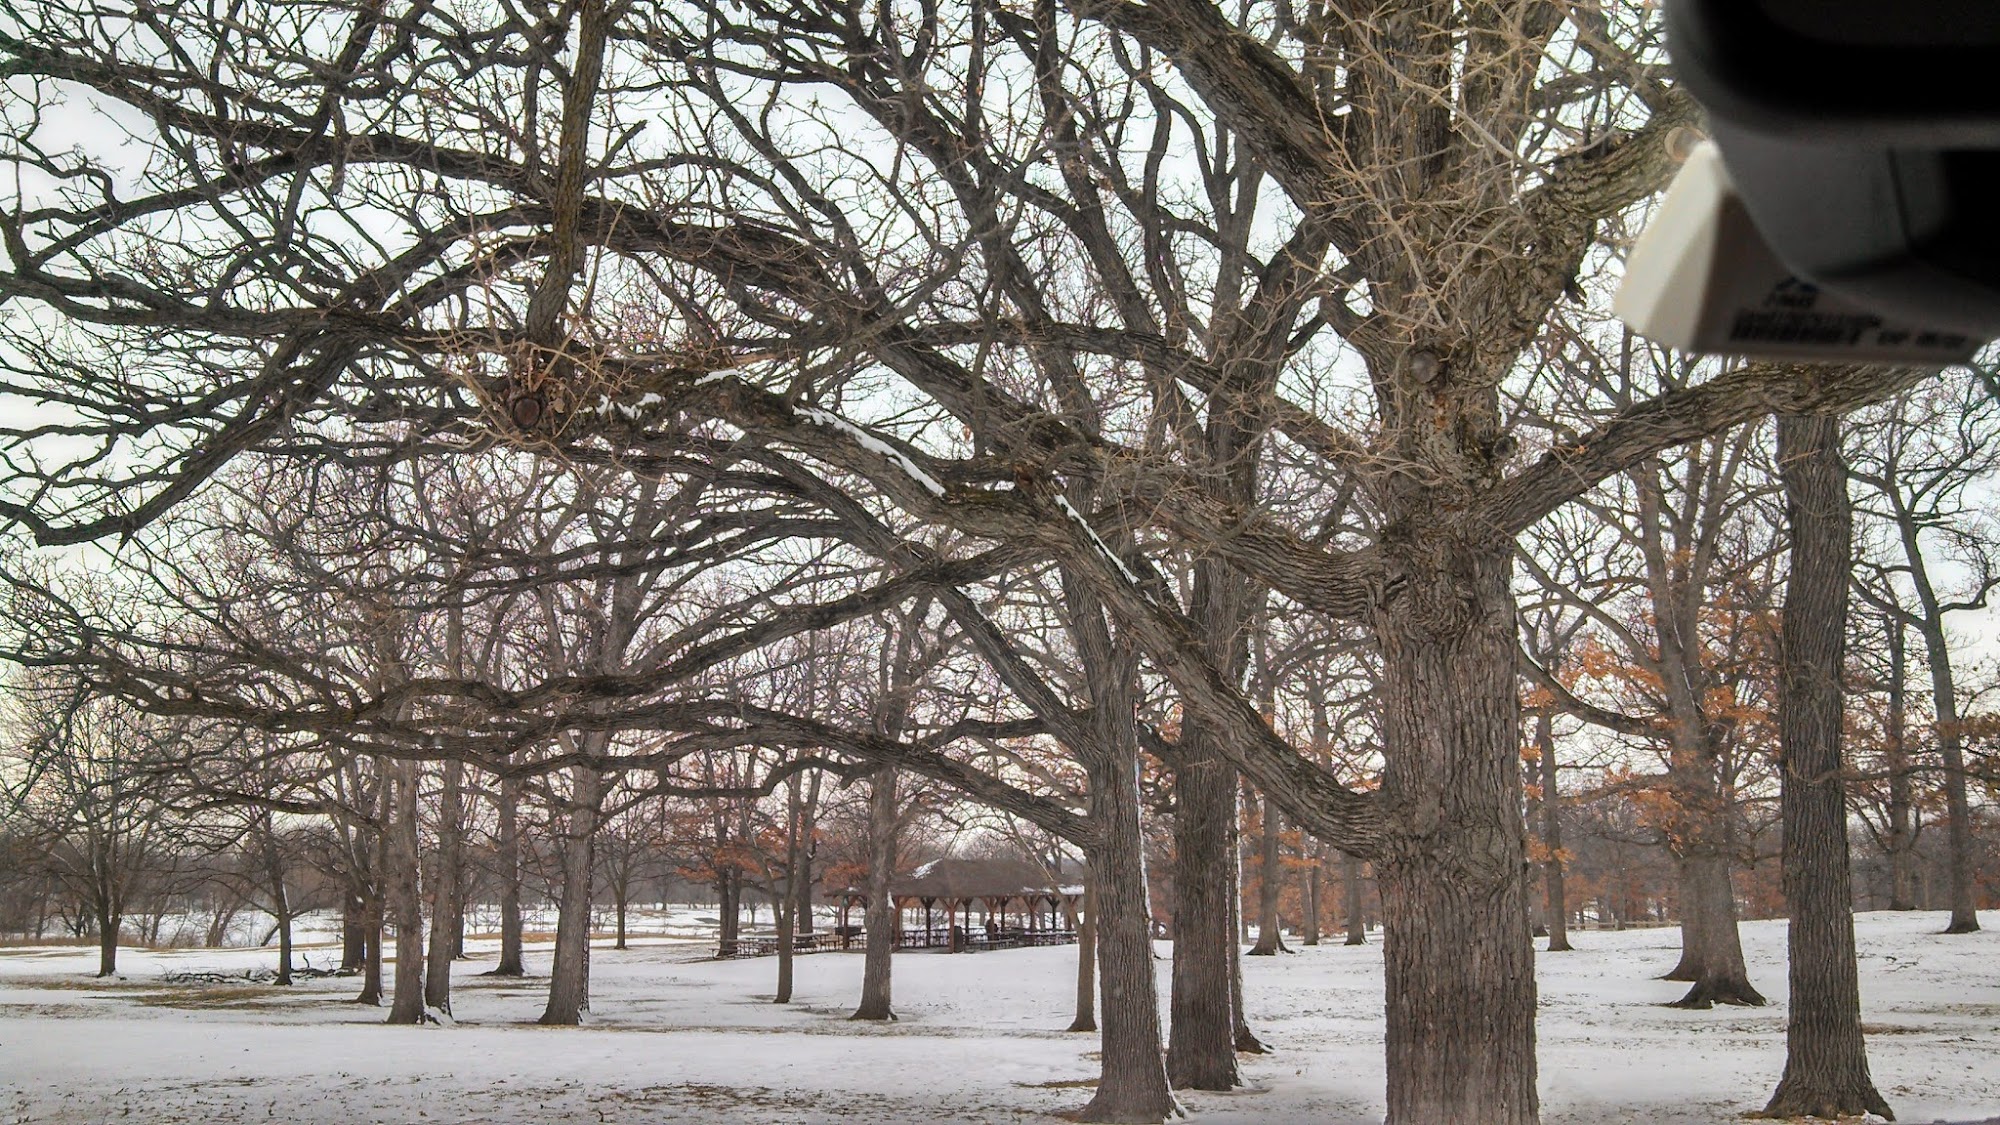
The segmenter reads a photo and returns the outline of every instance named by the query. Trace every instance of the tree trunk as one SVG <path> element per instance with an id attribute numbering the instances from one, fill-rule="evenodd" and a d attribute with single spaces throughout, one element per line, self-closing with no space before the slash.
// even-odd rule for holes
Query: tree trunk
<path id="1" fill-rule="evenodd" d="M 1281 825 L 1277 808 L 1266 798 L 1260 800 L 1260 828 L 1258 918 L 1258 933 L 1255 945 L 1247 952 L 1251 955 L 1268 956 L 1290 951 L 1282 940 L 1280 914 L 1280 898 L 1282 886 Z"/>
<path id="2" fill-rule="evenodd" d="M 462 863 L 463 794 L 463 763 L 453 760 L 443 763 L 433 880 L 430 887 L 431 923 L 425 982 L 425 1004 L 433 1013 L 451 1015 L 451 970 L 459 935 L 458 896 Z"/>
<path id="3" fill-rule="evenodd" d="M 869 857 L 868 894 L 865 917 L 866 948 L 861 999 L 851 1019 L 880 1021 L 896 1019 L 891 1002 L 895 909 L 890 896 L 890 885 L 898 856 L 899 815 L 896 770 L 889 768 L 873 773 L 870 784 Z"/>
<path id="4" fill-rule="evenodd" d="M 1692 981 L 1692 988 L 1674 1007 L 1707 1009 L 1716 1003 L 1762 1007 L 1767 1001 L 1748 981 L 1736 917 L 1730 858 L 1726 853 L 1711 847 L 1689 848 L 1681 860 L 1681 872 L 1683 953 L 1680 965 L 1664 979 Z"/>
<path id="5" fill-rule="evenodd" d="M 1078 962 L 1075 1018 L 1066 1030 L 1072 1032 L 1095 1032 L 1099 1029 L 1095 1013 L 1096 921 L 1099 908 L 1094 887 L 1094 876 L 1087 876 L 1082 905 L 1074 920 L 1078 944 Z"/>
<path id="6" fill-rule="evenodd" d="M 726 957 L 736 955 L 740 938 L 740 906 L 741 884 L 739 873 L 726 866 L 717 871 L 717 884 L 719 920 L 719 953 Z"/>
<path id="7" fill-rule="evenodd" d="M 1539 753 L 1538 765 L 1541 795 L 1540 803 L 1542 842 L 1546 853 L 1542 865 L 1545 896 L 1545 910 L 1549 952 L 1569 951 L 1573 948 L 1567 936 L 1567 907 L 1564 884 L 1564 864 L 1558 783 L 1559 779 L 1552 715 L 1545 709 L 1536 718 L 1536 737 Z"/>
<path id="8" fill-rule="evenodd" d="M 366 902 L 363 929 L 363 982 L 361 991 L 355 999 L 356 1003 L 374 1006 L 380 1004 L 383 991 L 384 961 L 384 917 L 385 907 L 380 894 L 369 896 Z"/>
<path id="9" fill-rule="evenodd" d="M 293 914 L 287 890 L 284 864 L 272 826 L 267 815 L 258 825 L 265 877 L 270 890 L 273 913 L 276 919 L 279 942 L 279 957 L 275 985 L 288 986 L 293 983 Z M 344 938 L 346 927 L 344 917 L 343 922 Z"/>
<path id="10" fill-rule="evenodd" d="M 403 762 L 387 767 L 394 777 L 393 815 L 389 832 L 389 862 L 383 874 L 396 933 L 396 969 L 388 1024 L 417 1024 L 425 1021 L 425 952 L 418 815 L 420 768 L 415 762 Z"/>
<path id="11" fill-rule="evenodd" d="M 95 921 L 98 932 L 99 965 L 96 975 L 99 979 L 115 976 L 119 934 L 123 919 L 109 904 L 108 899 L 100 892 L 98 902 L 95 906 Z"/>
<path id="12" fill-rule="evenodd" d="M 1897 502 L 1897 522 L 1908 566 L 1906 573 L 1916 593 L 1922 610 L 1913 620 L 1925 645 L 1932 689 L 1934 728 L 1944 768 L 1949 866 L 1950 915 L 1945 932 L 1949 934 L 1976 932 L 1979 928 L 1972 888 L 1971 823 L 1953 664 L 1945 628 L 1945 611 L 1932 584 L 1926 558 L 1919 539 L 1920 528 L 1914 517 Z"/>
<path id="13" fill-rule="evenodd" d="M 521 896 L 522 881 L 518 813 L 520 786 L 517 780 L 507 779 L 500 782 L 497 800 L 500 928 L 501 942 L 498 962 L 490 975 L 512 977 L 524 976 L 523 946 L 524 942 Z"/>
<path id="14" fill-rule="evenodd" d="M 1244 997 L 1242 964 L 1243 944 L 1232 940 L 1228 947 L 1229 966 L 1230 1008 L 1232 1016 L 1231 1035 L 1233 1049 L 1238 1053 L 1264 1054 L 1268 1049 L 1248 1026 Z M 1231 887 L 1236 893 L 1231 896 L 1231 915 L 1233 924 L 1240 925 L 1242 916 L 1242 899 L 1239 880 Z"/>
<path id="15" fill-rule="evenodd" d="M 1306 946 L 1319 946 L 1321 937 L 1320 928 L 1320 903 L 1322 876 L 1319 860 L 1317 844 L 1302 834 L 1302 857 L 1304 861 L 1301 871 L 1300 888 L 1303 918 L 1302 925 L 1302 944 Z"/>
<path id="16" fill-rule="evenodd" d="M 1949 865 L 1950 916 L 1944 933 L 1950 934 L 1973 933 L 1980 929 L 1974 896 L 1971 816 L 1955 686 L 1955 674 L 1941 618 L 1935 616 L 1918 624 L 1926 644 L 1932 682 L 1936 737 L 1944 767 Z"/>
<path id="17" fill-rule="evenodd" d="M 571 766 L 569 806 L 560 845 L 563 882 L 558 910 L 557 932 L 547 1004 L 538 1022 L 545 1025 L 579 1026 L 589 1009 L 589 964 L 594 846 L 604 788 L 604 772 L 582 764 Z M 590 735 L 586 739 L 599 740 L 602 735 Z"/>
<path id="18" fill-rule="evenodd" d="M 786 846 L 783 888 L 775 897 L 778 966 L 773 1003 L 786 1004 L 791 1002 L 794 976 L 796 909 L 802 811 L 802 802 L 798 774 L 793 774 L 787 780 Z"/>
<path id="19" fill-rule="evenodd" d="M 1108 676 L 1092 677 L 1099 747 L 1084 756 L 1089 785 L 1089 808 L 1101 834 L 1099 845 L 1086 853 L 1098 915 L 1096 941 L 1102 988 L 1101 1074 L 1098 1088 L 1078 1119 L 1087 1122 L 1159 1123 L 1179 1113 L 1161 1057 L 1157 986 L 1151 936 L 1139 794 L 1136 730 L 1132 729 L 1133 703 L 1128 661 L 1118 662 L 1127 670 L 1125 683 L 1106 683 Z M 1224 788 L 1233 797 L 1233 773 Z"/>
<path id="20" fill-rule="evenodd" d="M 354 972 L 362 970 L 367 959 L 366 912 L 366 898 L 349 888 L 343 896 L 342 925 L 342 956 L 339 968 L 340 972 Z"/>
<path id="21" fill-rule="evenodd" d="M 1886 764 L 1888 776 L 1888 801 L 1884 844 L 1890 872 L 1890 910 L 1902 911 L 1916 910 L 1914 798 L 1907 739 L 1907 686 L 1908 664 L 1904 623 L 1892 614 L 1886 624 L 1889 658 Z"/>
<path id="22" fill-rule="evenodd" d="M 1364 894 L 1362 862 L 1358 857 L 1342 853 L 1342 864 L 1344 895 L 1344 915 L 1345 935 L 1344 944 L 1348 946 L 1359 946 L 1366 944 L 1366 920 L 1364 916 Z"/>
<path id="23" fill-rule="evenodd" d="M 1452 581 L 1410 592 L 1390 604 L 1375 628 L 1382 652 L 1381 700 L 1385 768 L 1381 791 L 1391 829 L 1375 869 L 1383 907 L 1389 1125 L 1533 1125 L 1537 1118 L 1533 944 L 1529 926 L 1526 852 L 1522 817 L 1515 608 L 1510 589 L 1512 557 L 1508 547 L 1476 549 L 1448 541 L 1423 545 L 1450 553 Z"/>
<path id="24" fill-rule="evenodd" d="M 1781 625 L 1783 668 L 1779 706 L 1784 891 L 1791 915 L 1788 930 L 1790 998 L 1787 1026 L 1787 1060 L 1782 1079 L 1764 1113 L 1772 1117 L 1832 1117 L 1873 1113 L 1893 1121 L 1893 1114 L 1871 1081 L 1861 1024 L 1842 771 L 1843 676 L 1852 533 L 1836 417 L 1786 415 L 1779 419 L 1779 458 L 1792 534 L 1791 561 Z"/>
<path id="25" fill-rule="evenodd" d="M 1173 1089 L 1229 1090 L 1240 1084 L 1234 1048 L 1234 1021 L 1230 993 L 1230 959 L 1236 936 L 1230 907 L 1237 875 L 1227 842 L 1235 810 L 1236 773 L 1212 747 L 1212 735 L 1194 718 L 1184 729 L 1180 762 L 1175 766 L 1175 910 L 1167 1072 Z"/>

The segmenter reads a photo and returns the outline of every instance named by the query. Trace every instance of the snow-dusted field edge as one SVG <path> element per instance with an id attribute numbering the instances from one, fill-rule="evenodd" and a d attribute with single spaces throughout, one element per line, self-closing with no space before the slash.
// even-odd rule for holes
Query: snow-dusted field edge
<path id="1" fill-rule="evenodd" d="M 627 951 L 595 950 L 592 1025 L 579 1029 L 534 1028 L 542 982 L 483 979 L 493 951 L 483 947 L 455 973 L 456 1027 L 380 1027 L 381 1011 L 343 1003 L 355 982 L 319 979 L 290 989 L 165 985 L 168 971 L 235 971 L 270 964 L 268 950 L 123 951 L 123 980 L 94 982 L 91 949 L 0 949 L 0 1122 L 599 1122 L 1052 1122 L 1087 1099 L 1095 1037 L 1063 1034 L 1073 996 L 1074 949 L 1030 949 L 973 955 L 903 954 L 896 961 L 897 1024 L 881 1028 L 847 1023 L 862 968 L 858 954 L 800 958 L 796 1005 L 769 1004 L 775 961 L 704 962 L 705 944 L 654 940 Z M 1683 987 L 1649 979 L 1673 963 L 1674 930 L 1576 934 L 1578 952 L 1539 957 L 1542 1096 L 1546 1122 L 1731 1122 L 1762 1105 L 1783 1066 L 1784 924 L 1758 921 L 1743 928 L 1754 981 L 1774 999 L 1770 1009 L 1686 1012 L 1660 1007 Z M 1941 937 L 1941 916 L 1872 914 L 1858 918 L 1865 1014 L 1876 1081 L 1905 1123 L 2000 1118 L 2000 934 Z M 1223 1123 L 1370 1122 L 1382 1114 L 1381 949 L 1329 946 L 1245 962 L 1249 1015 L 1275 1053 L 1245 1060 L 1249 1087 L 1232 1094 L 1187 1096 L 1194 1121 Z M 530 948 L 530 968 L 546 967 L 546 948 Z"/>

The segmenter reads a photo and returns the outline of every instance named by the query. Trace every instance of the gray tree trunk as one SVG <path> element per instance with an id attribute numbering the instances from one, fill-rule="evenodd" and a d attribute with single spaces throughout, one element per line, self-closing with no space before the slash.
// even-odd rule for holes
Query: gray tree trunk
<path id="1" fill-rule="evenodd" d="M 866 943 L 862 994 L 858 1007 L 850 1018 L 860 1020 L 895 1020 L 892 1003 L 892 977 L 895 909 L 890 897 L 890 885 L 898 858 L 899 812 L 897 790 L 897 772 L 891 767 L 876 772 L 871 778 L 869 834 L 870 856 L 865 925 Z"/>
<path id="2" fill-rule="evenodd" d="M 1129 650 L 1119 648 L 1115 659 L 1091 659 L 1095 746 L 1081 749 L 1089 785 L 1089 806 L 1101 843 L 1086 852 L 1096 907 L 1095 933 L 1101 986 L 1101 1078 L 1096 1092 L 1078 1118 L 1086 1122 L 1157 1123 L 1179 1114 L 1163 1063 L 1139 795 L 1137 732 L 1133 722 L 1136 667 Z M 1092 647 L 1109 647 L 1107 638 L 1094 636 Z"/>
<path id="3" fill-rule="evenodd" d="M 1786 415 L 1779 419 L 1779 458 L 1792 534 L 1791 561 L 1781 625 L 1783 659 L 1779 712 L 1785 896 L 1791 913 L 1788 931 L 1790 997 L 1785 1071 L 1764 1114 L 1833 1118 L 1872 1112 L 1891 1121 L 1894 1116 L 1870 1078 L 1860 1014 L 1845 806 L 1842 789 L 1843 671 L 1853 534 L 1836 417 Z"/>
<path id="4" fill-rule="evenodd" d="M 1542 864 L 1545 898 L 1545 922 L 1547 927 L 1549 952 L 1569 951 L 1573 948 L 1567 935 L 1567 906 L 1564 882 L 1564 859 L 1560 811 L 1559 776 L 1552 717 L 1545 709 L 1536 719 L 1536 737 L 1539 753 L 1541 833 L 1545 854 Z"/>
<path id="5" fill-rule="evenodd" d="M 419 787 L 422 768 L 415 762 L 399 762 L 385 768 L 393 780 L 393 810 L 389 830 L 389 862 L 384 873 L 389 908 L 396 929 L 396 968 L 388 1024 L 417 1024 L 425 1021 L 425 950 L 419 824 Z"/>
<path id="6" fill-rule="evenodd" d="M 265 879 L 271 895 L 273 912 L 276 919 L 279 942 L 279 958 L 275 983 L 285 987 L 293 983 L 293 915 L 286 883 L 285 865 L 269 815 L 265 814 L 259 819 L 258 826 Z"/>
<path id="7" fill-rule="evenodd" d="M 1888 800 L 1883 844 L 1890 870 L 1890 910 L 1907 911 L 1917 909 L 1915 859 L 1916 832 L 1914 818 L 1915 805 L 1907 737 L 1907 687 L 1908 663 L 1904 622 L 1892 615 L 1887 622 L 1889 676 L 1887 685 L 1888 705 L 1885 755 L 1888 778 Z"/>
<path id="8" fill-rule="evenodd" d="M 1362 871 L 1362 861 L 1357 857 L 1343 852 L 1342 863 L 1344 898 L 1343 908 L 1345 932 L 1344 945 L 1357 946 L 1366 944 L 1367 936 L 1366 920 L 1364 916 L 1365 894 Z"/>
<path id="9" fill-rule="evenodd" d="M 1304 861 L 1301 870 L 1300 889 L 1302 901 L 1303 919 L 1302 944 L 1306 946 L 1319 946 L 1321 938 L 1320 906 L 1322 875 L 1319 861 L 1318 844 L 1302 834 L 1302 857 Z"/>
<path id="10" fill-rule="evenodd" d="M 800 838 L 803 816 L 799 775 L 793 774 L 787 781 L 786 849 L 783 888 L 776 896 L 777 978 L 773 1002 L 779 1004 L 790 1004 L 793 991 L 797 897 L 801 850 Z"/>
<path id="11" fill-rule="evenodd" d="M 1266 797 L 1259 802 L 1260 810 L 1258 924 L 1258 933 L 1255 945 L 1247 952 L 1251 955 L 1268 956 L 1289 951 L 1282 939 L 1280 915 L 1280 899 L 1283 881 L 1280 813 Z"/>
<path id="12" fill-rule="evenodd" d="M 498 961 L 490 975 L 516 977 L 526 975 L 523 957 L 524 935 L 521 898 L 522 878 L 518 813 L 521 783 L 510 778 L 500 781 L 497 797 L 497 860 L 499 868 L 500 951 Z"/>
<path id="13" fill-rule="evenodd" d="M 545 1025 L 579 1025 L 589 1009 L 589 957 L 595 839 L 604 791 L 604 772 L 584 764 L 570 767 L 570 793 L 565 825 L 559 844 L 563 880 L 558 909 L 557 931 L 547 1004 L 538 1022 Z"/>
<path id="14" fill-rule="evenodd" d="M 1694 1009 L 1708 1009 L 1716 1003 L 1760 1007 L 1768 1002 L 1749 982 L 1738 929 L 1729 855 L 1715 848 L 1697 847 L 1688 849 L 1680 863 L 1683 950 L 1680 965 L 1663 979 L 1692 981 L 1692 988 L 1675 1006 Z"/>
<path id="15" fill-rule="evenodd" d="M 1173 1089 L 1229 1090 L 1240 1084 L 1234 1048 L 1234 1025 L 1230 989 L 1230 954 L 1236 939 L 1230 906 L 1236 874 L 1228 846 L 1229 823 L 1235 815 L 1236 773 L 1211 746 L 1211 737 L 1196 719 L 1186 724 L 1174 773 L 1175 813 L 1175 910 L 1167 1072 Z"/>
<path id="16" fill-rule="evenodd" d="M 1093 876 L 1087 878 L 1082 904 L 1073 920 L 1078 942 L 1076 1005 L 1075 1017 L 1066 1030 L 1072 1032 L 1096 1032 L 1098 1028 L 1095 1012 L 1095 970 L 1097 957 L 1096 922 L 1098 910 Z"/>
<path id="17" fill-rule="evenodd" d="M 1427 544 L 1451 552 L 1450 582 L 1411 593 L 1401 612 L 1385 614 L 1374 629 L 1383 653 L 1380 687 L 1385 766 L 1381 791 L 1395 833 L 1375 866 L 1383 913 L 1387 1007 L 1388 1119 L 1394 1125 L 1533 1125 L 1538 1115 L 1535 1054 L 1536 989 L 1529 918 L 1525 832 L 1520 810 L 1521 762 L 1511 544 L 1476 550 L 1459 539 Z"/>
<path id="18" fill-rule="evenodd" d="M 429 889 L 431 921 L 425 983 L 425 1005 L 434 1012 L 451 1015 L 451 970 L 460 939 L 460 908 L 458 889 L 461 882 L 463 817 L 463 763 L 453 760 L 443 763 L 433 877 Z"/>

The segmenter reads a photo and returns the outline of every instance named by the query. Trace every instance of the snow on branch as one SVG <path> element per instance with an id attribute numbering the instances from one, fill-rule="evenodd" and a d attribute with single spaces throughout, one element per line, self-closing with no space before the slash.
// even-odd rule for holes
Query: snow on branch
<path id="1" fill-rule="evenodd" d="M 942 498 L 946 495 L 943 485 L 928 473 L 904 452 L 866 430 L 827 411 L 816 408 L 804 407 L 797 410 L 798 415 L 807 421 L 839 432 L 867 450 L 890 461 L 934 496 Z"/>
<path id="2" fill-rule="evenodd" d="M 1136 588 L 1142 588 L 1141 579 L 1109 545 L 1095 531 L 1084 517 L 1065 497 L 1058 495 L 1054 500 L 1068 518 L 1082 531 L 1097 553 L 1114 567 L 1128 584 Z"/>

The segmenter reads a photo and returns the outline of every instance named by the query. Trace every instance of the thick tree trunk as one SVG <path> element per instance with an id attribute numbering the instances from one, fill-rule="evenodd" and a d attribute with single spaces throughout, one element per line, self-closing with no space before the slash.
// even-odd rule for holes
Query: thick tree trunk
<path id="1" fill-rule="evenodd" d="M 522 878 L 518 816 L 520 783 L 512 778 L 500 781 L 497 799 L 500 932 L 501 940 L 499 959 L 490 975 L 516 977 L 525 975 L 523 956 L 524 934 L 521 896 Z"/>
<path id="2" fill-rule="evenodd" d="M 1785 1071 L 1764 1115 L 1833 1117 L 1874 1113 L 1893 1121 L 1892 1113 L 1870 1078 L 1861 1023 L 1842 772 L 1843 675 L 1852 545 L 1851 520 L 1836 417 L 1785 416 L 1778 421 L 1779 458 L 1791 531 L 1790 569 L 1781 623 L 1782 661 L 1779 707 L 1784 892 L 1790 912 L 1788 935 L 1790 996 Z"/>
<path id="3" fill-rule="evenodd" d="M 1729 855 L 1711 848 L 1690 848 L 1680 861 L 1681 876 L 1683 953 L 1680 965 L 1664 979 L 1692 981 L 1692 988 L 1674 1007 L 1707 1009 L 1718 1003 L 1760 1007 L 1768 1002 L 1748 981 L 1737 922 Z"/>
<path id="4" fill-rule="evenodd" d="M 604 788 L 604 773 L 585 764 L 570 767 L 570 791 L 565 825 L 559 844 L 563 879 L 558 909 L 557 931 L 547 1003 L 538 1022 L 545 1025 L 578 1026 L 589 1009 L 589 959 L 595 840 Z"/>
<path id="5" fill-rule="evenodd" d="M 342 957 L 338 969 L 342 972 L 358 972 L 365 966 L 367 944 L 365 914 L 367 909 L 365 897 L 350 889 L 343 896 L 342 923 Z"/>
<path id="6" fill-rule="evenodd" d="M 558 905 L 557 934 L 551 969 L 548 1001 L 538 1022 L 547 1025 L 578 1026 L 589 1009 L 589 973 L 590 929 L 594 871 L 594 846 L 604 785 L 602 772 L 582 764 L 570 769 L 570 793 L 563 832 L 558 844 L 561 859 L 562 883 Z"/>
<path id="7" fill-rule="evenodd" d="M 1344 901 L 1343 907 L 1345 934 L 1344 944 L 1348 946 L 1358 946 L 1366 944 L 1367 927 L 1364 914 L 1365 894 L 1362 871 L 1362 862 L 1358 857 L 1343 853 L 1342 862 Z"/>
<path id="8" fill-rule="evenodd" d="M 1234 1049 L 1234 1022 L 1230 994 L 1230 960 L 1236 937 L 1230 906 L 1237 874 L 1227 841 L 1235 811 L 1236 773 L 1212 747 L 1211 736 L 1196 719 L 1187 724 L 1175 773 L 1175 911 L 1167 1073 L 1175 1089 L 1229 1090 L 1240 1084 Z"/>
<path id="9" fill-rule="evenodd" d="M 425 1021 L 425 951 L 418 813 L 420 768 L 416 762 L 403 762 L 387 767 L 394 779 L 393 813 L 389 831 L 389 862 L 384 873 L 396 934 L 396 969 L 388 1024 L 417 1024 Z"/>
<path id="10" fill-rule="evenodd" d="M 1542 864 L 1545 898 L 1545 923 L 1547 927 L 1549 952 L 1569 951 L 1573 948 L 1567 936 L 1567 907 L 1564 883 L 1564 861 L 1558 784 L 1559 772 L 1556 758 L 1552 716 L 1545 709 L 1536 718 L 1536 737 L 1539 754 L 1538 766 L 1541 795 L 1540 804 L 1542 842 L 1546 854 Z"/>
<path id="11" fill-rule="evenodd" d="M 1529 924 L 1525 835 L 1519 805 L 1521 791 L 1519 709 L 1515 675 L 1516 615 L 1510 588 L 1510 550 L 1429 544 L 1451 554 L 1453 580 L 1447 589 L 1417 589 L 1392 602 L 1376 628 L 1382 652 L 1381 697 L 1385 769 L 1381 789 L 1391 830 L 1375 869 L 1383 906 L 1389 1125 L 1533 1125 L 1537 1118 L 1533 945 Z"/>
<path id="12" fill-rule="evenodd" d="M 865 921 L 866 944 L 862 993 L 858 1007 L 850 1018 L 860 1020 L 895 1020 L 892 1004 L 892 975 L 895 909 L 890 897 L 890 884 L 897 861 L 899 816 L 896 770 L 891 768 L 877 771 L 871 778 L 869 834 L 870 860 Z"/>
<path id="13" fill-rule="evenodd" d="M 1268 956 L 1289 951 L 1281 937 L 1280 898 L 1282 887 L 1281 826 L 1278 809 L 1267 798 L 1260 801 L 1258 933 L 1255 945 L 1247 952 L 1251 955 Z"/>
<path id="14" fill-rule="evenodd" d="M 1131 685 L 1103 685 L 1101 678 L 1094 688 L 1100 715 L 1096 724 L 1102 753 L 1089 753 L 1086 762 L 1092 818 L 1102 835 L 1100 845 L 1087 853 L 1096 904 L 1096 941 L 1102 991 L 1101 1076 L 1096 1093 L 1078 1118 L 1086 1122 L 1158 1123 L 1179 1113 L 1161 1057 L 1157 986 L 1151 936 L 1139 794 L 1136 731 L 1132 729 Z"/>
<path id="15" fill-rule="evenodd" d="M 719 952 L 724 956 L 734 956 L 737 951 L 740 937 L 741 887 L 739 873 L 725 866 L 717 872 L 717 887 L 719 920 Z"/>
<path id="16" fill-rule="evenodd" d="M 435 1014 L 451 1015 L 451 972 L 460 934 L 458 888 L 461 880 L 463 815 L 463 764 L 454 760 L 443 763 L 433 880 L 430 887 L 431 921 L 425 983 L 425 1006 Z"/>
<path id="17" fill-rule="evenodd" d="M 1095 1012 L 1095 972 L 1097 957 L 1096 928 L 1099 908 L 1094 887 L 1094 876 L 1088 876 L 1081 908 L 1073 920 L 1078 942 L 1076 1009 L 1075 1017 L 1066 1030 L 1072 1032 L 1096 1032 L 1098 1028 Z"/>

